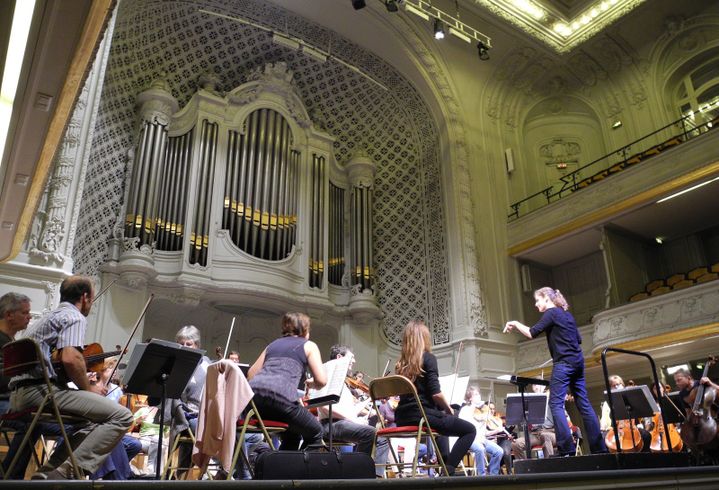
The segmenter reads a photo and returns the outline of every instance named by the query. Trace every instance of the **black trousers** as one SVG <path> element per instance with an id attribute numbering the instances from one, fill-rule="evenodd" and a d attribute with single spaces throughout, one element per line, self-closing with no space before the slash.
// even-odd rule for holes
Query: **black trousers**
<path id="1" fill-rule="evenodd" d="M 297 450 L 302 440 L 302 447 L 313 444 L 322 444 L 322 426 L 315 416 L 297 402 L 291 403 L 260 395 L 255 393 L 254 400 L 261 417 L 265 419 L 287 423 L 289 427 L 286 432 L 280 433 L 281 444 L 279 450 Z"/>

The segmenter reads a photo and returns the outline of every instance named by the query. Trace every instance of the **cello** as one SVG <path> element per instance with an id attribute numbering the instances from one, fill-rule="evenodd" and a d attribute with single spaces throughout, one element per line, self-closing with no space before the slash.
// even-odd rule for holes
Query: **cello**
<path id="1" fill-rule="evenodd" d="M 691 391 L 687 401 L 692 405 L 687 411 L 687 420 L 681 424 L 681 438 L 686 445 L 695 446 L 699 446 L 706 445 L 714 441 L 717 435 L 717 425 L 716 421 L 712 416 L 711 407 L 717 396 L 716 388 L 708 387 L 701 383 Z M 703 371 L 702 378 L 706 378 L 709 368 L 716 362 L 716 358 L 712 356 L 708 359 Z"/>
<path id="2" fill-rule="evenodd" d="M 656 413 L 653 418 L 653 429 L 651 433 L 650 451 L 655 452 L 665 452 L 669 451 L 669 442 L 671 442 L 671 452 L 678 452 L 682 450 L 683 444 L 679 433 L 674 424 L 668 424 L 666 433 L 661 411 Z M 665 394 L 671 390 L 670 385 L 664 385 L 663 390 L 660 397 L 665 397 L 671 404 L 671 400 Z"/>
<path id="3" fill-rule="evenodd" d="M 641 434 L 634 420 L 621 420 L 616 422 L 620 445 L 621 452 L 641 452 L 643 448 L 643 442 Z M 607 432 L 605 439 L 605 443 L 610 452 L 617 453 L 617 447 L 613 428 Z M 636 386 L 632 380 L 628 380 L 627 386 Z"/>

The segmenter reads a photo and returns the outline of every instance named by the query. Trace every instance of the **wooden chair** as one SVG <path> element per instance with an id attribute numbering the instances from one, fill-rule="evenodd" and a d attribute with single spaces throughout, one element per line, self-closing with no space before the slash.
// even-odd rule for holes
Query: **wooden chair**
<path id="1" fill-rule="evenodd" d="M 389 438 L 414 438 L 416 442 L 415 447 L 415 452 L 412 463 L 412 471 L 411 476 L 417 476 L 419 446 L 422 438 L 428 438 L 434 448 L 438 463 L 426 465 L 425 468 L 441 468 L 444 475 L 448 475 L 448 471 L 436 441 L 437 432 L 431 428 L 425 412 L 414 385 L 408 378 L 398 375 L 391 375 L 372 380 L 369 385 L 370 395 L 375 406 L 383 399 L 394 396 L 411 395 L 419 408 L 421 415 L 418 425 L 414 426 L 403 426 L 387 428 L 384 419 L 378 411 L 381 428 L 376 432 L 372 450 L 372 457 L 375 457 L 377 438 L 382 437 Z M 385 468 L 398 467 L 401 475 L 401 468 L 410 465 L 407 463 L 400 463 L 392 448 L 393 456 L 396 463 L 376 463 Z"/>
<path id="2" fill-rule="evenodd" d="M 87 422 L 83 419 L 61 414 L 55 401 L 54 394 L 58 388 L 51 383 L 47 366 L 39 346 L 35 341 L 28 337 L 9 343 L 2 347 L 3 357 L 3 375 L 8 376 L 17 376 L 32 372 L 35 373 L 39 372 L 43 375 L 39 380 L 39 386 L 46 388 L 46 393 L 39 406 L 24 410 L 20 412 L 11 412 L 0 416 L 0 427 L 9 420 L 14 420 L 28 423 L 24 437 L 3 478 L 7 479 L 12 472 L 23 450 L 29 443 L 33 431 L 38 423 L 56 423 L 60 428 L 62 436 L 65 442 L 73 471 L 77 479 L 82 479 L 84 475 L 75 458 L 65 426 Z"/>

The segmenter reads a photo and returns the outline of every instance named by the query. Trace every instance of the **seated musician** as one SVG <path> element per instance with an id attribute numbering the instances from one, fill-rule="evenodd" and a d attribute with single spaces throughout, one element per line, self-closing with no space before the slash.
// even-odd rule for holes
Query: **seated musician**
<path id="1" fill-rule="evenodd" d="M 211 361 L 207 356 L 202 356 L 191 377 L 178 399 L 167 401 L 164 416 L 166 421 L 171 419 L 170 430 L 170 442 L 174 439 L 176 434 L 189 430 L 194 434 L 196 433 L 200 406 L 207 373 L 207 369 Z M 182 346 L 197 349 L 201 349 L 201 337 L 199 329 L 191 324 L 180 328 L 175 337 L 175 341 Z M 192 447 L 188 444 L 181 444 L 179 448 L 178 467 L 187 468 L 191 466 L 191 459 Z M 179 472 L 178 478 L 182 479 L 183 472 Z"/>
<path id="2" fill-rule="evenodd" d="M 444 437 L 437 437 L 437 444 L 450 476 L 454 474 L 457 467 L 475 439 L 476 429 L 472 424 L 457 417 L 441 391 L 438 376 L 437 358 L 431 353 L 432 344 L 428 327 L 422 321 L 412 321 L 404 328 L 401 355 L 395 367 L 396 373 L 406 377 L 414 383 L 421 403 L 431 427 Z M 413 396 L 402 395 L 395 412 L 397 426 L 417 425 L 422 415 Z M 458 438 L 450 452 L 448 436 L 457 436 Z"/>
<path id="3" fill-rule="evenodd" d="M 119 442 L 132 423 L 132 415 L 129 410 L 105 398 L 106 390 L 99 385 L 91 385 L 87 376 L 87 368 L 82 352 L 87 324 L 86 318 L 90 311 L 94 295 L 93 285 L 88 277 L 72 276 L 65 279 L 60 286 L 60 305 L 30 328 L 27 335 L 39 344 L 48 370 L 57 389 L 53 395 L 61 413 L 80 417 L 88 422 L 77 427 L 70 437 L 76 461 L 84 474 L 92 474 L 99 468 L 105 458 Z M 40 371 L 13 377 L 10 384 L 12 390 L 11 408 L 16 411 L 38 406 L 45 395 L 44 380 Z M 67 451 L 57 450 L 53 454 L 48 463 L 33 475 L 33 479 L 70 479 L 74 477 Z M 75 390 L 61 384 L 50 359 L 50 352 L 58 350 L 64 373 L 79 388 Z"/>
<path id="4" fill-rule="evenodd" d="M 297 450 L 301 439 L 303 447 L 322 444 L 322 428 L 318 420 L 301 403 L 297 395 L 297 387 L 308 366 L 312 377 L 305 382 L 307 386 L 319 389 L 326 385 L 327 379 L 319 350 L 315 343 L 309 340 L 310 334 L 310 318 L 302 313 L 286 313 L 282 319 L 282 336 L 269 344 L 250 368 L 248 378 L 255 394 L 254 401 L 262 417 L 266 419 L 284 422 L 289 425 L 288 429 L 280 435 L 281 441 L 280 450 Z"/>
<path id="5" fill-rule="evenodd" d="M 495 403 L 490 401 L 488 404 L 489 414 L 489 418 L 487 424 L 487 431 L 485 435 L 488 440 L 492 441 L 502 448 L 504 454 L 503 459 L 503 463 L 508 473 L 510 472 L 512 457 L 511 453 L 512 447 L 513 436 L 509 430 L 505 427 L 504 418 L 496 409 Z"/>
<path id="6" fill-rule="evenodd" d="M 484 475 L 487 473 L 486 464 L 486 455 L 489 455 L 489 475 L 498 475 L 504 453 L 503 449 L 498 445 L 486 437 L 488 421 L 490 417 L 489 409 L 481 399 L 480 390 L 474 386 L 470 386 L 467 390 L 465 396 L 465 405 L 460 409 L 459 416 L 461 419 L 466 420 L 474 425 L 476 429 L 476 434 L 475 439 L 470 448 L 474 455 L 475 459 L 475 465 L 478 475 Z"/>
<path id="7" fill-rule="evenodd" d="M 543 449 L 543 454 L 546 459 L 553 455 L 556 444 L 556 437 L 554 429 L 554 422 L 551 411 L 547 409 L 545 421 L 542 425 L 535 425 L 529 424 L 530 440 L 531 447 L 541 445 Z M 519 437 L 512 442 L 512 452 L 516 460 L 526 458 L 526 445 L 523 431 L 519 431 Z M 543 393 L 546 387 L 542 385 L 535 385 L 531 386 L 535 393 Z"/>
<path id="8" fill-rule="evenodd" d="M 358 403 L 346 385 L 341 393 L 339 402 L 332 405 L 332 427 L 333 439 L 356 444 L 356 451 L 371 455 L 376 429 L 372 426 L 368 425 L 366 419 L 362 416 L 367 414 L 371 406 L 369 401 Z M 330 359 L 337 359 L 350 356 L 349 372 L 351 372 L 355 360 L 354 355 L 346 345 L 332 345 L 330 352 Z M 374 461 L 378 464 L 383 464 L 387 462 L 389 450 L 389 441 L 385 438 L 378 438 Z M 323 436 L 326 441 L 329 437 L 328 407 L 320 407 L 319 414 L 323 429 Z M 378 477 L 384 476 L 384 467 L 376 466 L 376 473 Z"/>
<path id="9" fill-rule="evenodd" d="M 681 368 L 674 372 L 674 379 L 676 387 L 680 390 L 680 396 L 682 400 L 686 404 L 686 408 L 690 408 L 693 402 L 693 398 L 691 394 L 693 390 L 701 385 L 704 385 L 708 387 L 712 387 L 719 391 L 719 386 L 713 382 L 707 377 L 703 377 L 699 380 L 694 380 L 692 373 L 688 369 Z"/>
<path id="10" fill-rule="evenodd" d="M 606 400 L 601 403 L 600 429 L 606 437 L 607 432 L 612 429 L 611 414 L 609 404 Z M 651 442 L 651 433 L 642 427 L 637 427 L 638 430 L 641 436 L 642 444 L 642 452 L 650 452 Z M 611 391 L 623 389 L 625 386 L 623 379 L 617 375 L 612 375 L 608 378 Z M 631 379 L 629 383 L 633 383 Z"/>

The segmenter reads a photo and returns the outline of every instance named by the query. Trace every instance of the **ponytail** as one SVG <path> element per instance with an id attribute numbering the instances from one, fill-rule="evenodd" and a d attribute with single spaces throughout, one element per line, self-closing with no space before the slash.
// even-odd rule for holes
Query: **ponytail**
<path id="1" fill-rule="evenodd" d="M 535 291 L 535 295 L 543 296 L 549 298 L 555 306 L 559 307 L 566 311 L 569 309 L 568 303 L 560 291 L 557 288 L 556 290 L 550 287 L 543 287 Z"/>

